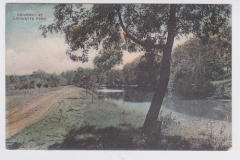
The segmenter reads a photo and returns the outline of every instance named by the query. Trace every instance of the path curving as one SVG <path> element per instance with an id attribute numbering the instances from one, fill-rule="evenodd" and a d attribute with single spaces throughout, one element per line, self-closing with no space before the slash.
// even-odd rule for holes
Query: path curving
<path id="1" fill-rule="evenodd" d="M 6 127 L 6 138 L 9 138 L 23 129 L 27 126 L 30 125 L 38 120 L 42 117 L 49 111 L 54 108 L 59 101 L 63 96 L 68 94 L 78 89 L 78 88 L 71 86 L 66 86 L 58 90 L 52 91 L 48 93 L 43 96 L 39 97 L 39 99 L 35 101 L 33 101 L 22 107 L 16 107 L 8 111 L 8 115 Z"/>

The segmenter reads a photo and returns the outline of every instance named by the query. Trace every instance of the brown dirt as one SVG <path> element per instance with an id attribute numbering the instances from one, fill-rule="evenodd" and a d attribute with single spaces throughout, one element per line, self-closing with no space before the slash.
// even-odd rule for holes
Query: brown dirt
<path id="1" fill-rule="evenodd" d="M 52 91 L 46 94 L 43 95 L 45 96 L 40 95 L 32 101 L 28 101 L 27 103 L 21 104 L 21 107 L 17 107 L 13 108 L 8 111 L 7 121 L 6 128 L 7 132 L 6 133 L 6 138 L 8 138 L 19 132 L 21 130 L 27 126 L 35 122 L 45 115 L 47 112 L 54 108 L 59 101 L 61 97 L 74 91 L 79 88 L 77 88 L 72 86 L 66 86 L 54 91 Z"/>

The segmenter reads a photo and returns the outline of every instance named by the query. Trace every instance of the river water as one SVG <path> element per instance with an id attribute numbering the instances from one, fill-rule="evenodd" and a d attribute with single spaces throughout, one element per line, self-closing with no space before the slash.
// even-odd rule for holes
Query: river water
<path id="1" fill-rule="evenodd" d="M 160 113 L 160 117 L 169 116 L 177 122 L 180 126 L 184 126 L 185 129 L 181 130 L 173 130 L 173 134 L 186 135 L 187 131 L 192 132 L 188 134 L 193 136 L 193 132 L 198 135 L 202 132 L 214 132 L 214 134 L 229 136 L 231 135 L 232 126 L 231 125 L 231 100 L 215 99 L 185 99 L 172 95 L 166 95 L 163 102 Z M 150 106 L 152 98 L 154 93 L 150 92 L 146 92 L 133 89 L 99 89 L 98 92 L 100 92 L 104 99 L 111 100 L 135 111 L 141 112 L 146 114 Z M 186 127 L 188 128 L 186 132 Z"/>

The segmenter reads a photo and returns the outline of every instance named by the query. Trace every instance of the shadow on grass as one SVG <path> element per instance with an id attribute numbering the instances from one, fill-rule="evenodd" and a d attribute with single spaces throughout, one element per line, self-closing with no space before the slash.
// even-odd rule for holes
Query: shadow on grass
<path id="1" fill-rule="evenodd" d="M 7 149 L 12 150 L 14 150 L 19 149 L 22 144 L 20 143 L 18 143 L 16 142 L 8 146 L 7 144 Z"/>
<path id="2" fill-rule="evenodd" d="M 93 126 L 85 126 L 77 130 L 74 129 L 69 132 L 62 143 L 57 143 L 50 146 L 49 145 L 49 149 L 69 150 L 82 149 L 86 149 L 91 150 L 89 149 L 98 150 L 98 149 L 105 150 L 115 150 L 119 149 L 124 150 L 134 149 L 134 145 L 133 141 L 135 136 L 137 135 L 139 130 L 129 129 L 127 129 L 127 130 L 114 127 L 109 127 L 98 129 L 97 129 Z"/>
<path id="3" fill-rule="evenodd" d="M 160 135 L 157 139 L 155 144 L 151 146 L 147 146 L 143 136 L 141 136 L 141 128 L 137 129 L 134 129 L 127 125 L 123 125 L 118 127 L 109 127 L 97 129 L 93 126 L 85 126 L 77 130 L 74 129 L 69 132 L 62 143 L 57 143 L 49 146 L 48 150 L 226 150 L 230 148 L 226 146 L 221 146 L 217 148 L 212 145 L 209 141 L 205 141 L 201 142 L 201 140 L 197 141 L 194 139 L 189 139 L 187 140 L 179 136 L 168 136 Z M 193 148 L 193 143 L 199 143 L 198 147 Z"/>

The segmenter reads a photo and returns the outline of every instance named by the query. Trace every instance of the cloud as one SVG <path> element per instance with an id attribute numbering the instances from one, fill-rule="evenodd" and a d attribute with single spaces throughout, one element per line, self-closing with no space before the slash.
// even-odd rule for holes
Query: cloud
<path id="1" fill-rule="evenodd" d="M 68 47 L 63 38 L 59 37 L 52 38 L 43 38 L 39 39 L 29 42 L 24 43 L 24 45 L 19 46 L 14 49 L 6 49 L 6 74 L 29 74 L 37 70 L 42 70 L 46 72 L 53 73 L 53 72 L 58 73 L 69 70 L 74 70 L 79 67 L 90 68 L 88 67 L 93 67 L 92 60 L 95 55 L 93 51 L 89 56 L 90 61 L 86 63 L 77 62 L 73 62 L 65 53 Z M 77 53 L 80 54 L 82 53 Z"/>

